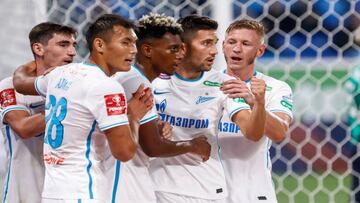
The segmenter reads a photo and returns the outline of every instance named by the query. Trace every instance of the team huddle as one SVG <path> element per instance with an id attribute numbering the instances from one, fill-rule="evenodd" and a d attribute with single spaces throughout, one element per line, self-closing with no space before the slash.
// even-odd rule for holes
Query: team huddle
<path id="1" fill-rule="evenodd" d="M 168 16 L 156 14 L 144 15 L 136 24 L 117 15 L 105 14 L 96 20 L 85 32 L 90 55 L 86 60 L 80 63 L 72 63 L 76 50 L 76 31 L 70 27 L 47 22 L 36 25 L 30 32 L 29 37 L 34 60 L 17 68 L 13 76 L 0 81 L 1 129 L 5 137 L 8 170 L 3 190 L 2 202 L 15 203 L 25 202 L 30 203 L 113 203 L 117 202 L 132 203 L 226 203 L 277 202 L 271 175 L 271 161 L 268 153 L 272 141 L 279 142 L 284 138 L 292 119 L 292 92 L 287 84 L 255 70 L 255 60 L 265 53 L 264 28 L 261 23 L 251 20 L 238 20 L 229 25 L 221 47 L 228 67 L 221 71 L 211 69 L 218 52 L 216 46 L 218 39 L 216 33 L 218 25 L 216 21 L 205 16 L 191 15 L 177 20 Z"/>

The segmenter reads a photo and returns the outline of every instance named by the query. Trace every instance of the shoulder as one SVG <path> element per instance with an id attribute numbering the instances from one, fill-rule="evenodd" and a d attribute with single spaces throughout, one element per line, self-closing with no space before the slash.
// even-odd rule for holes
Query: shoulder
<path id="1" fill-rule="evenodd" d="M 146 77 L 136 70 L 130 73 L 128 72 L 119 72 L 111 78 L 122 86 L 126 95 L 127 99 L 128 99 L 132 98 L 132 94 L 136 92 L 140 85 L 142 84 L 146 87 L 144 88 L 151 88 L 152 90 L 152 86 L 150 82 Z"/>
<path id="2" fill-rule="evenodd" d="M 111 78 L 119 82 L 120 84 L 121 82 L 122 81 L 128 79 L 130 77 L 136 77 L 136 73 L 132 67 L 131 68 L 130 70 L 125 72 L 123 71 L 116 72 L 115 74 L 110 77 Z"/>
<path id="3" fill-rule="evenodd" d="M 22 95 L 16 92 L 13 86 L 12 79 L 12 77 L 8 77 L 0 81 L 0 108 L 6 108 L 4 107 L 14 106 L 24 102 L 23 98 L 25 98 Z"/>
<path id="4" fill-rule="evenodd" d="M 121 84 L 128 83 L 128 82 L 137 83 L 144 83 L 149 84 L 150 82 L 142 73 L 133 68 L 132 67 L 129 71 L 125 72 L 117 72 L 117 73 L 110 77 L 111 78 Z"/>
<path id="5" fill-rule="evenodd" d="M 125 94 L 123 86 L 114 80 L 108 77 L 104 77 L 99 80 L 93 80 L 93 82 L 91 83 L 86 83 L 81 85 L 83 85 L 81 88 L 84 93 L 84 96 L 87 98 L 83 101 L 85 105 L 89 105 L 91 106 L 94 101 L 99 101 L 104 98 L 110 97 L 113 95 Z"/>
<path id="6" fill-rule="evenodd" d="M 221 78 L 225 75 L 227 75 L 221 71 L 217 70 L 213 70 L 212 68 L 212 70 L 204 72 L 204 76 L 202 77 L 207 78 Z"/>
<path id="7" fill-rule="evenodd" d="M 108 87 L 118 87 L 122 85 L 118 83 L 118 82 L 111 78 L 107 77 L 99 77 L 101 78 L 97 78 L 95 79 L 99 82 L 95 83 L 92 83 L 91 86 L 93 87 L 97 87 L 102 89 L 106 89 Z"/>
<path id="8" fill-rule="evenodd" d="M 235 78 L 227 74 L 222 71 L 214 70 L 210 70 L 212 71 L 205 72 L 203 80 L 205 80 L 204 82 L 208 83 L 206 84 L 211 84 L 215 82 L 216 83 L 223 83 L 223 82 L 231 79 L 235 79 Z M 214 83 L 213 85 L 215 85 Z"/>
<path id="9" fill-rule="evenodd" d="M 285 82 L 272 77 L 264 74 L 260 72 L 256 72 L 256 77 L 264 80 L 266 84 L 267 88 L 267 90 L 270 90 L 275 89 L 273 90 L 285 89 L 289 91 L 291 91 L 291 89 L 289 85 Z"/>
<path id="10" fill-rule="evenodd" d="M 68 72 L 66 71 L 69 71 L 73 64 L 68 64 L 61 66 L 53 67 L 52 70 L 45 74 L 37 76 L 35 82 L 35 83 L 40 84 L 42 83 L 45 84 L 53 82 L 57 77 L 59 77 L 64 76 L 62 75 Z M 44 83 L 43 82 L 43 81 L 48 81 Z"/>
<path id="11" fill-rule="evenodd" d="M 55 67 L 54 69 L 50 71 L 47 75 L 56 75 L 61 72 L 63 72 L 70 71 L 73 67 L 74 69 L 79 67 L 79 63 L 71 63 L 69 64 L 68 64 L 60 66 Z"/>

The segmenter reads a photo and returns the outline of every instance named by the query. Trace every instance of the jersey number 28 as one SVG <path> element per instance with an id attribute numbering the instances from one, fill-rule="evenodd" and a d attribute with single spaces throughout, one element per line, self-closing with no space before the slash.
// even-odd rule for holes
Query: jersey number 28
<path id="1" fill-rule="evenodd" d="M 53 148 L 57 148 L 61 146 L 63 140 L 64 128 L 61 122 L 65 119 L 67 112 L 67 100 L 63 97 L 61 97 L 57 103 L 56 98 L 56 97 L 50 94 L 49 98 L 49 102 L 47 103 L 45 108 L 50 111 L 48 115 L 46 115 L 45 120 L 47 125 L 47 129 L 45 139 L 44 137 L 44 142 L 48 144 Z M 53 129 L 55 126 L 55 135 L 53 135 Z M 47 123 L 50 122 L 49 124 Z"/>

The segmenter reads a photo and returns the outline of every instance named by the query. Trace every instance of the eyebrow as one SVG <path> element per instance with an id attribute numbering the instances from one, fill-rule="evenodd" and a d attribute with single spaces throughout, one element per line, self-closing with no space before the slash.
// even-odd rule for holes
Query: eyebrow
<path id="1" fill-rule="evenodd" d="M 122 40 L 131 41 L 129 42 L 134 41 L 135 41 L 139 38 L 135 37 L 127 37 Z"/>
<path id="2" fill-rule="evenodd" d="M 68 40 L 60 40 L 62 41 L 58 41 L 57 44 L 71 44 L 71 42 Z M 75 44 L 76 46 L 77 42 L 75 41 L 72 43 Z"/>

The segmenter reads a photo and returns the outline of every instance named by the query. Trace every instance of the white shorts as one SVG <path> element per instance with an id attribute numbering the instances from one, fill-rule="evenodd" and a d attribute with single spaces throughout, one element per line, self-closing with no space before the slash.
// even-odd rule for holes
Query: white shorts
<path id="1" fill-rule="evenodd" d="M 92 200 L 74 199 L 76 200 L 70 199 L 56 199 L 42 198 L 42 199 L 41 203 L 106 203 L 105 201 L 97 200 Z"/>
<path id="2" fill-rule="evenodd" d="M 157 191 L 155 193 L 157 199 L 157 203 L 224 203 L 226 202 L 225 199 L 215 200 L 204 199 L 193 197 L 177 194 L 165 192 L 161 192 Z"/>

